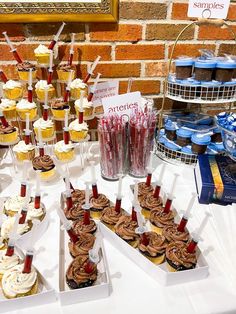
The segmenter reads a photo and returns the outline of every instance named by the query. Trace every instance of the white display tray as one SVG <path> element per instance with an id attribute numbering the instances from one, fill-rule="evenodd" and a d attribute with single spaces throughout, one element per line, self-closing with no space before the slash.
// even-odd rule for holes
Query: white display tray
<path id="1" fill-rule="evenodd" d="M 3 295 L 1 287 L 0 288 L 0 313 L 4 313 L 10 311 L 15 311 L 19 309 L 31 307 L 35 306 L 39 306 L 43 304 L 47 304 L 51 303 L 56 302 L 57 298 L 56 292 L 51 287 L 44 277 L 42 276 L 40 272 L 36 269 L 38 273 L 39 285 L 39 293 L 32 295 L 19 298 L 11 299 L 6 299 Z M 24 259 L 24 255 L 22 251 L 17 247 L 16 246 L 16 251 L 19 256 L 23 259 Z"/>
<path id="2" fill-rule="evenodd" d="M 137 265 L 157 282 L 165 286 L 174 285 L 206 278 L 209 272 L 207 263 L 203 255 L 197 249 L 198 260 L 197 265 L 195 269 L 183 271 L 173 272 L 169 272 L 166 266 L 166 262 L 160 265 L 156 265 L 143 255 L 136 249 L 131 246 L 117 235 L 101 222 L 100 223 L 100 228 L 103 235 L 112 245 Z"/>
<path id="3" fill-rule="evenodd" d="M 46 208 L 46 214 L 42 221 L 36 226 L 37 233 L 36 231 L 37 236 L 36 240 L 39 240 L 46 231 L 48 227 L 49 223 L 49 214 Z M 20 236 L 19 237 L 17 240 L 17 246 L 21 248 L 22 249 L 26 249 L 30 243 L 31 233 L 32 235 L 31 229 L 30 231 Z M 0 199 L 0 203 L 2 201 L 4 201 L 8 198 L 6 197 L 1 197 Z"/>
<path id="4" fill-rule="evenodd" d="M 98 268 L 98 278 L 96 282 L 92 286 L 78 289 L 70 289 L 66 283 L 65 276 L 67 268 L 73 259 L 69 253 L 68 244 L 69 238 L 66 232 L 62 230 L 60 232 L 60 245 L 59 268 L 59 291 L 58 295 L 62 306 L 77 303 L 90 301 L 108 297 L 111 292 L 111 282 L 109 273 L 108 269 L 108 265 L 103 244 L 103 242 L 101 246 L 101 259 L 97 266 Z"/>

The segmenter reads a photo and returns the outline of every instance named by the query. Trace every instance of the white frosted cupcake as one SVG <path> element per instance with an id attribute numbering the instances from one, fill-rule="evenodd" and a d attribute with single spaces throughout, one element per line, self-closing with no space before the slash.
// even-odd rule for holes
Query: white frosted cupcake
<path id="1" fill-rule="evenodd" d="M 7 250 L 6 249 L 1 251 L 0 252 L 0 280 L 1 280 L 5 272 L 10 270 L 17 265 L 21 263 L 19 256 L 14 253 L 12 256 L 7 256 L 5 255 Z"/>
<path id="2" fill-rule="evenodd" d="M 26 99 L 22 99 L 17 103 L 16 108 L 17 113 L 22 120 L 26 120 L 26 113 L 29 113 L 29 119 L 32 120 L 36 118 L 37 114 L 37 107 L 35 102 L 30 102 Z"/>
<path id="3" fill-rule="evenodd" d="M 22 197 L 18 195 L 16 195 L 14 196 L 9 198 L 5 201 L 4 206 L 4 211 L 7 216 L 13 216 L 20 211 L 21 211 L 23 204 L 24 206 L 25 201 L 25 197 Z"/>
<path id="4" fill-rule="evenodd" d="M 76 79 L 71 82 L 70 89 L 70 94 L 73 99 L 79 99 L 80 97 L 80 92 L 82 91 L 86 92 L 85 93 L 86 96 L 88 92 L 87 93 L 88 88 L 87 84 L 83 83 L 83 81 L 82 80 L 77 78 L 78 79 Z"/>
<path id="5" fill-rule="evenodd" d="M 77 119 L 73 121 L 69 124 L 69 130 L 70 136 L 72 141 L 76 142 L 82 140 L 86 138 L 88 133 L 88 126 L 86 122 L 81 123 L 80 124 L 78 119 Z"/>
<path id="6" fill-rule="evenodd" d="M 3 239 L 9 239 L 10 232 L 12 231 L 15 219 L 15 217 L 9 217 L 8 219 L 3 222 L 1 229 L 1 235 Z M 32 222 L 29 220 L 22 224 L 18 224 L 17 230 L 17 234 L 20 235 L 24 235 L 22 234 L 29 232 L 32 227 Z"/>
<path id="7" fill-rule="evenodd" d="M 85 96 L 83 99 L 83 112 L 84 112 L 83 114 L 85 118 L 90 116 L 93 115 L 93 104 L 90 100 L 89 102 Z M 80 105 L 80 99 L 77 99 L 75 102 L 75 107 L 77 116 L 79 115 Z"/>
<path id="8" fill-rule="evenodd" d="M 45 91 L 47 88 L 48 92 L 48 100 L 49 100 L 55 97 L 55 89 L 53 85 L 52 84 L 48 84 L 46 80 L 41 80 L 37 82 L 35 86 L 35 91 L 37 96 L 39 100 L 43 102 L 45 98 Z"/>
<path id="9" fill-rule="evenodd" d="M 42 139 L 48 139 L 53 137 L 54 135 L 55 129 L 53 121 L 49 119 L 47 120 L 43 120 L 45 119 L 41 118 L 34 122 L 33 127 L 37 137 L 38 139 L 38 129 L 40 126 L 41 130 Z"/>
<path id="10" fill-rule="evenodd" d="M 46 212 L 45 206 L 41 203 L 39 208 L 35 208 L 34 206 L 34 202 L 33 202 L 28 205 L 28 209 L 26 218 L 27 222 L 29 220 L 37 219 L 41 221 L 42 221 L 45 216 Z"/>
<path id="11" fill-rule="evenodd" d="M 36 59 L 37 63 L 39 64 L 48 65 L 50 61 L 50 49 L 49 49 L 44 45 L 40 44 L 34 51 L 34 52 Z"/>
<path id="12" fill-rule="evenodd" d="M 54 151 L 56 156 L 59 160 L 67 162 L 68 161 L 72 160 L 74 157 L 74 146 L 71 141 L 67 144 L 65 144 L 64 140 L 57 142 L 54 147 Z"/>
<path id="13" fill-rule="evenodd" d="M 3 98 L 5 99 L 1 99 L 0 108 L 2 110 L 3 114 L 7 120 L 12 120 L 16 118 L 16 101 L 14 100 Z"/>
<path id="14" fill-rule="evenodd" d="M 36 270 L 32 265 L 30 273 L 23 273 L 24 265 L 25 264 L 19 264 L 21 265 L 17 265 L 8 271 L 5 272 L 2 278 L 2 288 L 4 296 L 9 299 L 21 297 L 29 295 L 36 294 L 38 291 L 38 275 Z"/>
<path id="15" fill-rule="evenodd" d="M 21 98 L 23 94 L 23 89 L 22 85 L 19 81 L 9 80 L 3 85 L 3 89 L 5 97 L 9 99 L 14 100 Z"/>
<path id="16" fill-rule="evenodd" d="M 13 148 L 13 150 L 15 154 L 18 161 L 28 160 L 32 160 L 34 158 L 35 154 L 35 147 L 32 143 L 26 144 L 25 145 L 25 141 L 21 140 L 23 141 L 18 142 Z"/>

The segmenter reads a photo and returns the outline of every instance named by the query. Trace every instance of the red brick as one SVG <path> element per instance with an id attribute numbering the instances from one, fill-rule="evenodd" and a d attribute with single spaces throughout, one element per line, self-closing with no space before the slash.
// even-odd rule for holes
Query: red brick
<path id="1" fill-rule="evenodd" d="M 116 50 L 116 59 L 119 60 L 138 60 L 159 59 L 163 59 L 164 57 L 164 45 L 159 44 L 155 45 L 143 45 L 139 44 L 135 45 L 136 44 L 132 45 L 117 45 Z"/>
<path id="2" fill-rule="evenodd" d="M 160 81 L 154 80 L 134 80 L 132 83 L 131 91 L 140 91 L 142 95 L 156 94 L 160 93 Z M 120 81 L 119 89 L 119 93 L 122 94 L 127 92 L 128 81 Z"/>
<path id="3" fill-rule="evenodd" d="M 205 25 L 200 27 L 199 28 L 198 38 L 200 39 L 221 40 L 229 40 L 234 39 L 233 35 L 232 34 L 227 27 L 218 27 L 209 25 Z M 231 26 L 235 33 L 236 29 L 236 26 Z"/>
<path id="4" fill-rule="evenodd" d="M 189 18 L 187 17 L 188 5 L 187 3 L 173 3 L 172 7 L 172 11 L 171 18 L 177 20 L 188 20 Z"/>
<path id="5" fill-rule="evenodd" d="M 183 29 L 183 28 L 187 26 L 187 24 L 148 24 L 146 30 L 146 40 L 175 40 L 176 38 Z M 184 32 L 180 38 L 181 40 L 192 39 L 193 39 L 194 33 L 194 26 L 191 26 Z"/>
<path id="6" fill-rule="evenodd" d="M 147 62 L 145 65 L 145 76 L 148 77 L 165 77 L 167 74 L 167 62 L 165 61 L 160 61 L 158 62 Z"/>
<path id="7" fill-rule="evenodd" d="M 173 57 L 184 56 L 182 55 L 196 57 L 200 55 L 199 49 L 206 49 L 206 45 L 207 44 L 177 44 L 174 51 Z M 214 52 L 215 48 L 215 45 L 213 44 L 208 44 L 207 47 L 207 49 L 213 50 Z M 169 56 L 172 49 L 173 45 L 170 45 L 169 48 Z"/>
<path id="8" fill-rule="evenodd" d="M 9 80 L 10 79 L 19 79 L 17 72 L 16 66 L 11 64 L 7 64 L 3 65 L 0 65 L 0 67 L 3 71 Z M 1 59 L 2 61 L 2 58 Z"/>
<path id="9" fill-rule="evenodd" d="M 124 77 L 140 77 L 141 65 L 140 63 L 107 63 L 105 64 L 98 64 L 96 70 L 101 73 L 103 78 Z"/>
<path id="10" fill-rule="evenodd" d="M 91 24 L 90 27 L 90 40 L 93 41 L 127 41 L 136 42 L 142 39 L 142 27 L 141 25 L 133 24 L 107 24 L 103 23 L 105 24 Z"/>
<path id="11" fill-rule="evenodd" d="M 163 3 L 151 3 L 153 2 L 148 3 L 144 1 L 142 2 L 120 2 L 120 10 L 119 12 L 120 18 L 125 19 L 138 19 L 143 20 L 150 19 L 154 19 L 156 20 L 165 19 L 167 14 L 167 5 Z"/>
<path id="12" fill-rule="evenodd" d="M 230 20 L 235 21 L 236 19 L 236 4 L 231 4 L 229 8 L 228 15 L 227 14 L 227 19 Z"/>
<path id="13" fill-rule="evenodd" d="M 111 60 L 111 46 L 109 45 L 75 45 L 74 48 L 74 61 L 82 60 L 83 61 L 94 61 L 99 54 L 101 57 L 101 61 L 107 61 Z M 68 59 L 69 53 L 69 49 L 70 49 L 69 45 L 61 45 L 59 48 L 59 59 L 65 61 Z"/>
<path id="14" fill-rule="evenodd" d="M 9 36 L 11 41 L 15 41 L 20 42 L 18 41 L 23 41 L 26 39 L 25 36 L 23 26 L 23 24 L 11 24 L 3 23 L 5 24 L 0 24 L 0 39 L 1 41 L 5 41 L 5 37 L 2 34 L 2 32 L 6 31 L 8 36 Z"/>
<path id="15" fill-rule="evenodd" d="M 220 44 L 219 50 L 218 54 L 220 55 L 225 53 L 230 54 L 234 54 L 235 56 L 236 52 L 236 49 L 235 44 Z"/>

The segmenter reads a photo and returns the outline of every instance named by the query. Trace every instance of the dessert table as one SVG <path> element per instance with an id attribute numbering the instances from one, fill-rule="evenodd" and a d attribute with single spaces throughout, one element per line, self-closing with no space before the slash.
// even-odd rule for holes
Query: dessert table
<path id="1" fill-rule="evenodd" d="M 104 244 L 108 260 L 110 276 L 112 281 L 112 291 L 110 297 L 103 299 L 61 307 L 59 302 L 38 306 L 33 308 L 17 309 L 10 313 L 27 314 L 40 314 L 44 311 L 48 313 L 63 313 L 67 314 L 79 312 L 85 314 L 95 313 L 100 314 L 107 313 L 111 314 L 132 312 L 137 314 L 146 312 L 150 313 L 158 311 L 159 314 L 179 313 L 184 314 L 236 313 L 236 273 L 230 259 L 235 258 L 235 250 L 236 244 L 230 242 L 232 250 L 222 249 L 222 243 L 227 240 L 228 231 L 223 227 L 228 224 L 233 227 L 236 220 L 236 211 L 234 215 L 232 206 L 222 207 L 215 205 L 201 205 L 196 202 L 188 226 L 191 232 L 197 227 L 208 209 L 213 214 L 202 235 L 203 241 L 199 242 L 199 246 L 205 257 L 209 266 L 209 276 L 198 281 L 170 286 L 161 286 L 116 249 L 105 239 Z M 44 195 L 42 200 L 50 214 L 50 223 L 48 229 L 36 244 L 36 256 L 34 260 L 34 264 L 48 281 L 54 289 L 58 290 L 59 284 L 58 264 L 59 260 L 59 219 L 56 213 L 56 206 L 59 206 L 60 194 L 65 188 L 62 178 L 58 175 L 56 180 L 49 183 L 43 183 Z M 167 164 L 164 179 L 164 190 L 168 192 L 172 182 L 174 173 L 180 174 L 176 191 L 176 196 L 173 205 L 180 214 L 185 210 L 192 193 L 195 189 L 193 168 L 178 166 Z M 19 187 L 18 175 L 14 175 L 10 153 L 0 163 L 0 197 L 17 194 Z M 84 188 L 84 181 L 90 179 L 90 171 L 88 165 L 82 172 L 79 155 L 75 160 L 69 164 L 70 178 L 74 188 Z M 96 159 L 96 169 L 98 181 L 98 189 L 114 202 L 117 188 L 117 182 L 111 182 L 103 180 L 100 175 L 100 168 L 98 159 Z M 124 197 L 122 205 L 127 211 L 131 211 L 132 192 L 128 186 L 134 182 L 134 178 L 127 175 L 124 179 L 123 191 Z M 157 178 L 163 162 L 159 158 L 154 158 L 155 169 L 153 179 Z M 33 183 L 34 171 L 29 169 L 29 180 Z M 235 239 L 234 234 L 231 239 Z"/>

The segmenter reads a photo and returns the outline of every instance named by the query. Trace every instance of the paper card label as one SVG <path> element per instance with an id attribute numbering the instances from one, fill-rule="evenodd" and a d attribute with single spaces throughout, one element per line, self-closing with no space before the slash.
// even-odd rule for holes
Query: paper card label
<path id="1" fill-rule="evenodd" d="M 207 18 L 213 18 L 224 19 L 227 17 L 230 1 L 231 0 L 189 0 L 188 13 L 188 17 Z"/>
<path id="2" fill-rule="evenodd" d="M 129 93 L 102 99 L 102 102 L 105 114 L 116 114 L 120 116 L 125 115 L 126 115 L 130 116 L 131 112 L 135 109 L 140 107 L 141 101 L 141 93 L 139 92 L 131 92 L 133 93 Z"/>
<path id="3" fill-rule="evenodd" d="M 102 82 L 97 84 L 97 87 L 94 93 L 92 101 L 95 108 L 102 105 L 102 98 L 105 98 L 118 95 L 119 91 L 119 82 L 118 80 L 114 80 L 112 81 Z M 92 86 L 91 84 L 90 89 Z"/>

